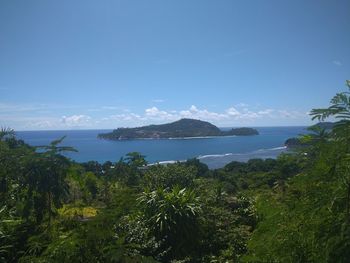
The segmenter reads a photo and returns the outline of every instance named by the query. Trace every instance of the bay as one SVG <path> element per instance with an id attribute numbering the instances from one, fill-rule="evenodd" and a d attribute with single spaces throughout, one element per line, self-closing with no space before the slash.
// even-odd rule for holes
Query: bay
<path id="1" fill-rule="evenodd" d="M 304 126 L 295 126 L 291 127 L 254 127 L 261 133 L 256 136 L 241 136 L 197 138 L 171 139 L 144 139 L 113 141 L 104 140 L 96 138 L 98 133 L 107 132 L 112 130 L 71 130 L 49 131 L 22 131 L 16 132 L 17 137 L 24 140 L 27 143 L 33 146 L 45 145 L 65 135 L 66 137 L 61 145 L 74 147 L 79 152 L 75 153 L 65 153 L 66 156 L 78 162 L 83 162 L 94 160 L 102 163 L 106 161 L 117 161 L 128 153 L 136 151 L 141 153 L 146 156 L 147 161 L 151 163 L 181 160 L 185 160 L 189 158 L 198 158 L 205 163 L 211 168 L 218 168 L 223 166 L 231 161 L 246 161 L 252 158 L 275 158 L 281 153 L 285 151 L 284 143 L 286 139 L 303 134 L 307 132 Z"/>

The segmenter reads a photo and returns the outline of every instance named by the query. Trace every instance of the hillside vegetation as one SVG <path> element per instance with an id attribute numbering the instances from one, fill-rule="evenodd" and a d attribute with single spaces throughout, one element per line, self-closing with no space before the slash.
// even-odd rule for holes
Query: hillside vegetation
<path id="1" fill-rule="evenodd" d="M 134 128 L 119 128 L 115 130 L 110 133 L 99 134 L 98 137 L 103 139 L 116 140 L 128 139 L 151 138 L 157 139 L 162 138 L 172 138 L 195 137 L 218 136 L 229 136 L 235 135 L 239 136 L 244 135 L 258 135 L 258 131 L 252 128 L 240 128 L 232 129 L 228 131 L 223 131 L 211 123 L 199 120 L 191 119 L 181 119 L 181 120 L 166 124 L 156 125 L 152 125 Z"/>
<path id="2" fill-rule="evenodd" d="M 337 120 L 332 129 L 311 128 L 309 134 L 299 138 L 307 145 L 291 154 L 282 154 L 276 159 L 253 159 L 246 163 L 232 162 L 221 169 L 211 170 L 196 159 L 165 166 L 156 165 L 147 168 L 144 156 L 136 152 L 130 153 L 120 160 L 101 164 L 97 162 L 76 163 L 61 155 L 65 151 L 75 151 L 71 148 L 59 146 L 64 138 L 54 141 L 50 145 L 34 148 L 17 139 L 12 129 L 2 129 L 0 137 L 0 262 L 209 262 L 349 262 L 350 254 L 350 100 L 349 91 L 335 95 L 329 108 L 311 110 L 312 118 L 322 121 L 331 116 Z"/>

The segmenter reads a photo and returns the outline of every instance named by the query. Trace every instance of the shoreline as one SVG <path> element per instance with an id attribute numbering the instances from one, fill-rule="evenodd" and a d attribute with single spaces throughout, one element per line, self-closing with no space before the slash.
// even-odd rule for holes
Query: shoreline
<path id="1" fill-rule="evenodd" d="M 265 149 L 259 149 L 251 152 L 241 153 L 233 153 L 215 154 L 201 155 L 192 158 L 197 159 L 203 163 L 208 165 L 209 169 L 216 169 L 221 168 L 233 161 L 246 162 L 252 159 L 266 159 L 271 158 L 276 159 L 279 155 L 283 153 L 288 152 L 288 146 L 279 146 L 281 147 L 276 147 Z M 165 160 L 164 161 L 152 162 L 146 166 L 163 165 L 186 162 L 188 160 Z"/>
<path id="2" fill-rule="evenodd" d="M 160 138 L 140 138 L 122 139 L 110 139 L 98 137 L 97 138 L 102 140 L 113 141 L 124 141 L 143 140 L 181 140 L 200 139 L 204 139 L 223 138 L 236 137 L 240 137 L 257 136 L 255 135 L 220 135 L 216 136 L 202 136 L 184 137 L 178 137 Z"/>

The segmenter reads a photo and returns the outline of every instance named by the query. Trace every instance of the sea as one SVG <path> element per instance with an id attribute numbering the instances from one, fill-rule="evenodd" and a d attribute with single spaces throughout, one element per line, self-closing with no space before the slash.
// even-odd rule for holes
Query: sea
<path id="1" fill-rule="evenodd" d="M 75 148 L 79 152 L 67 152 L 63 154 L 78 162 L 86 162 L 92 160 L 102 163 L 106 161 L 110 161 L 114 162 L 119 160 L 129 152 L 139 152 L 144 155 L 149 163 L 169 163 L 186 160 L 190 158 L 197 158 L 202 162 L 206 164 L 212 169 L 220 168 L 232 161 L 240 161 L 244 162 L 254 158 L 275 158 L 282 153 L 288 151 L 283 143 L 289 138 L 307 133 L 306 127 L 302 126 L 295 126 L 291 127 L 254 127 L 259 131 L 259 135 L 253 136 L 202 137 L 193 138 L 153 139 L 142 139 L 111 141 L 97 138 L 97 134 L 113 131 L 111 130 L 70 130 L 48 131 L 20 131 L 16 132 L 17 138 L 23 139 L 28 144 L 34 146 L 48 145 L 52 141 L 65 136 L 61 146 L 70 146 Z M 230 128 L 221 128 L 225 130 Z"/>

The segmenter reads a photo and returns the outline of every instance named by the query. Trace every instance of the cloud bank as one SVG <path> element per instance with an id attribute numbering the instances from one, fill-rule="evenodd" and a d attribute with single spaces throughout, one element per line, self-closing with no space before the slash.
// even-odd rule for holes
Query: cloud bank
<path id="1" fill-rule="evenodd" d="M 182 118 L 189 118 L 198 119 L 211 122 L 219 126 L 227 126 L 256 125 L 257 120 L 263 121 L 266 120 L 278 120 L 283 119 L 287 122 L 289 120 L 294 120 L 296 121 L 301 120 L 305 123 L 305 119 L 308 119 L 308 113 L 306 112 L 293 111 L 270 109 L 271 108 L 255 111 L 249 110 L 248 108 L 238 109 L 238 107 L 231 107 L 222 112 L 216 112 L 205 109 L 201 109 L 194 105 L 191 105 L 188 109 L 180 110 L 172 110 L 170 111 L 162 110 L 154 106 L 145 110 L 143 114 L 136 114 L 131 112 L 113 115 L 104 118 L 105 123 L 109 121 L 113 123 L 128 124 L 131 126 L 148 124 L 153 123 L 155 124 L 178 120 Z"/>
<path id="2" fill-rule="evenodd" d="M 91 109 L 79 109 L 67 107 L 70 112 L 80 111 L 76 113 L 54 116 L 53 115 L 54 110 L 47 107 L 32 105 L 9 105 L 0 103 L 0 126 L 10 127 L 19 130 L 52 129 L 94 129 L 124 127 L 132 127 L 151 124 L 157 124 L 175 121 L 184 118 L 192 118 L 210 122 L 218 126 L 224 127 L 237 126 L 250 126 L 293 125 L 308 123 L 310 119 L 307 112 L 303 112 L 291 110 L 266 108 L 250 109 L 248 104 L 240 103 L 221 111 L 213 111 L 192 105 L 186 109 L 174 110 L 166 110 L 153 106 L 145 109 L 140 113 L 136 113 L 132 111 L 112 106 L 101 107 L 101 109 L 108 109 L 108 111 L 91 111 Z M 113 111 L 117 113 L 112 114 Z"/>

